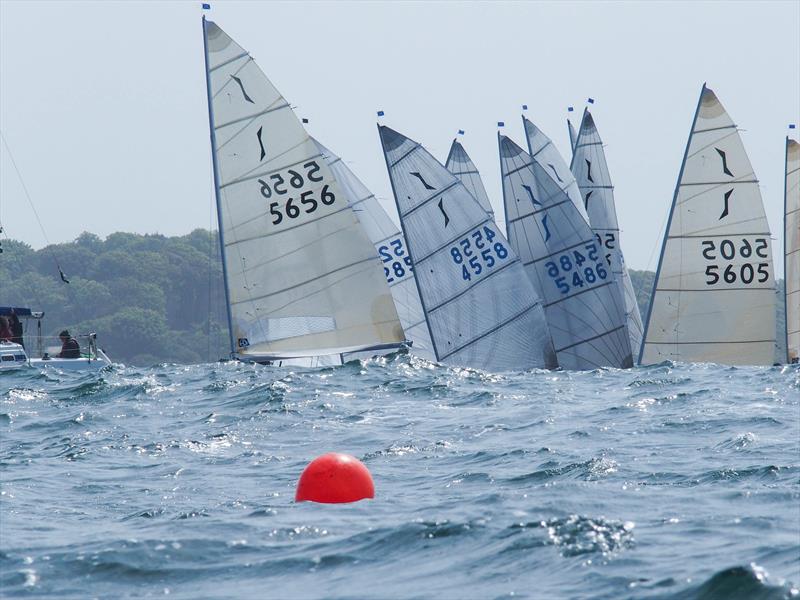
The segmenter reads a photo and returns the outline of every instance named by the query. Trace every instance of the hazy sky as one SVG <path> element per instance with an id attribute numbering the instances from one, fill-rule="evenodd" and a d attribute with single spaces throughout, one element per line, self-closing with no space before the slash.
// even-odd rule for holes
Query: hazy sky
<path id="1" fill-rule="evenodd" d="M 206 14 L 251 53 L 301 117 L 310 118 L 309 132 L 342 157 L 394 215 L 395 210 L 375 123 L 378 108 L 387 112 L 383 122 L 422 143 L 443 161 L 457 129 L 466 129 L 463 144 L 479 168 L 496 211 L 503 215 L 495 122 L 505 120 L 505 133 L 524 145 L 519 107 L 526 102 L 528 117 L 548 134 L 569 159 L 565 108 L 572 103 L 578 116 L 588 95 L 596 99 L 593 114 L 606 146 L 627 263 L 634 268 L 653 268 L 701 84 L 706 80 L 740 127 L 763 194 L 775 245 L 776 275 L 781 276 L 784 145 L 787 123 L 800 121 L 800 1 L 779 2 L 295 2 L 214 2 Z M 104 236 L 115 231 L 179 235 L 211 224 L 212 182 L 204 73 L 200 2 L 20 2 L 1 0 L 0 5 L 0 128 L 8 141 L 51 242 L 70 241 L 86 229 Z M 0 151 L 0 219 L 8 236 L 41 248 L 45 243 L 4 147 Z"/>

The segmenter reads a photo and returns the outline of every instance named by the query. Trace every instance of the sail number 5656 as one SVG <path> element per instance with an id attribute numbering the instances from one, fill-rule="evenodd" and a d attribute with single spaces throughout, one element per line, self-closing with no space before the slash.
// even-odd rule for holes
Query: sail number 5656
<path id="1" fill-rule="evenodd" d="M 322 187 L 319 198 L 314 198 L 314 190 L 307 190 L 300 193 L 298 197 L 293 195 L 283 200 L 274 201 L 269 204 L 269 213 L 273 217 L 272 224 L 278 226 L 285 218 L 294 219 L 300 216 L 301 212 L 308 214 L 315 212 L 320 204 L 328 206 L 337 200 L 327 184 Z M 273 195 L 282 196 L 289 194 L 292 188 L 299 190 L 306 186 L 306 181 L 315 183 L 323 181 L 323 177 L 319 174 L 320 168 L 317 162 L 313 160 L 302 164 L 305 171 L 305 177 L 295 169 L 289 169 L 283 173 L 274 173 L 269 176 L 269 181 L 262 179 L 257 180 L 260 185 L 260 193 L 267 199 L 272 199 Z"/>

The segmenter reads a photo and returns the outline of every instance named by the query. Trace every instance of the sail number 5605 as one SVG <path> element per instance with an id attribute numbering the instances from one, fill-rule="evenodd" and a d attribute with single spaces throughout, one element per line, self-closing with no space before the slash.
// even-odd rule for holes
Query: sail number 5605
<path id="1" fill-rule="evenodd" d="M 769 259 L 767 238 L 755 238 L 754 243 L 743 237 L 740 243 L 727 239 L 720 240 L 718 247 L 716 242 L 712 240 L 705 240 L 701 241 L 703 257 L 713 264 L 707 264 L 705 269 L 706 285 L 713 286 L 720 282 L 731 284 L 738 282 L 748 285 L 754 282 L 763 283 L 767 282 L 769 278 L 769 262 L 745 262 L 737 266 L 730 262 L 726 265 L 714 264 L 721 259 L 725 261 L 733 261 L 736 257 L 747 259 L 753 257 Z"/>

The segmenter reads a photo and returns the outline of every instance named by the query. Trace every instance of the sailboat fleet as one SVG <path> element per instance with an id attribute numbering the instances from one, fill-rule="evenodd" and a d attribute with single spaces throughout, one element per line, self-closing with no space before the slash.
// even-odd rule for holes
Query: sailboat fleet
<path id="1" fill-rule="evenodd" d="M 457 138 L 443 164 L 417 142 L 381 123 L 378 132 L 399 218 L 400 228 L 341 158 L 308 134 L 289 104 L 244 49 L 213 22 L 203 18 L 203 26 L 211 145 L 232 356 L 243 361 L 308 365 L 337 364 L 406 347 L 416 356 L 454 366 L 500 371 L 561 367 L 566 369 L 623 368 L 668 360 L 768 365 L 775 363 L 775 289 L 771 239 L 758 184 L 735 125 L 711 89 L 703 87 L 674 195 L 647 318 L 643 323 L 623 255 L 612 184 L 600 136 L 591 113 L 585 110 L 577 131 L 568 120 L 572 156 L 569 166 L 546 135 L 523 115 L 526 149 L 498 132 L 506 231 L 498 226 L 478 170 Z M 800 349 L 800 157 L 797 143 L 787 137 L 785 199 L 787 362 L 796 362 Z"/>

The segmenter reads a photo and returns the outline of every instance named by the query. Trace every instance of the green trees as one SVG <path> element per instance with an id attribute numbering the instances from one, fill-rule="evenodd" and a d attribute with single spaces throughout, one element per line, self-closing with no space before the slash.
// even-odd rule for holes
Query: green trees
<path id="1" fill-rule="evenodd" d="M 99 345 L 117 362 L 145 365 L 161 362 L 185 363 L 213 361 L 228 355 L 229 350 L 220 259 L 216 233 L 198 229 L 185 236 L 176 237 L 115 233 L 104 240 L 86 231 L 70 243 L 52 245 L 37 251 L 18 241 L 4 241 L 0 264 L 0 305 L 22 306 L 45 311 L 44 334 L 53 337 L 64 327 L 75 333 L 97 332 Z M 68 277 L 70 284 L 61 282 L 57 263 Z M 51 346 L 58 340 L 48 340 Z"/>

